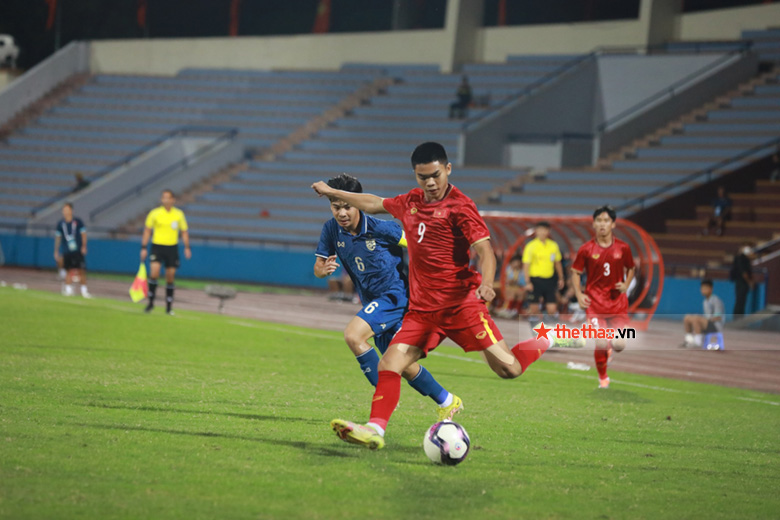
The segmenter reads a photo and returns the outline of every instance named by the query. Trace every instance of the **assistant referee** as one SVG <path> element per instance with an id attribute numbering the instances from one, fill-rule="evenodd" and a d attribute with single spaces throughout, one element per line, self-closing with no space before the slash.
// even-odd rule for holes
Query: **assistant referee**
<path id="1" fill-rule="evenodd" d="M 546 221 L 539 221 L 535 228 L 536 238 L 532 240 L 526 245 L 522 256 L 527 290 L 531 295 L 529 306 L 529 319 L 539 319 L 540 301 L 544 301 L 547 314 L 552 317 L 557 317 L 557 291 L 563 287 L 564 283 L 562 264 L 562 256 L 558 244 L 550 238 L 550 224 Z"/>
<path id="2" fill-rule="evenodd" d="M 172 306 L 174 298 L 174 283 L 176 271 L 180 264 L 178 248 L 179 232 L 185 247 L 184 252 L 185 258 L 189 260 L 192 256 L 189 241 L 188 227 L 184 213 L 174 206 L 175 198 L 173 191 L 167 189 L 162 191 L 161 198 L 162 205 L 150 211 L 146 219 L 141 244 L 140 258 L 143 263 L 147 256 L 147 246 L 151 237 L 152 245 L 150 258 L 149 302 L 144 312 L 151 312 L 153 308 L 161 265 L 164 264 L 167 284 L 166 289 L 166 313 L 173 316 Z"/>

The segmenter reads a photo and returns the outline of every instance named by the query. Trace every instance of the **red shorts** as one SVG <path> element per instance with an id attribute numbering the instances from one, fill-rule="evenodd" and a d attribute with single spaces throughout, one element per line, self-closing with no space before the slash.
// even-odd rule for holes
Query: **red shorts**
<path id="1" fill-rule="evenodd" d="M 484 302 L 474 301 L 455 307 L 432 312 L 424 312 L 409 310 L 403 318 L 402 325 L 389 344 L 405 344 L 415 346 L 423 350 L 425 355 L 436 347 L 448 336 L 465 351 L 483 351 L 504 339 L 491 317 Z"/>
<path id="2" fill-rule="evenodd" d="M 591 312 L 590 309 L 586 309 L 587 322 L 598 328 L 611 328 L 615 329 L 620 328 L 627 328 L 630 323 L 630 319 L 627 313 L 613 314 L 603 314 Z"/>

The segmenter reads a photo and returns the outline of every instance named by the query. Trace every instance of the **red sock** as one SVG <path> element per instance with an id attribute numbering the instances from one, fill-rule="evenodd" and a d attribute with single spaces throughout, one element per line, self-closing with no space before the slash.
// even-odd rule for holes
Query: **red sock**
<path id="1" fill-rule="evenodd" d="M 385 429 L 391 416 L 398 404 L 400 396 L 401 380 L 401 375 L 391 371 L 384 370 L 378 372 L 378 381 L 372 403 L 370 418 L 369 422 L 374 423 Z"/>
<path id="2" fill-rule="evenodd" d="M 523 372 L 534 362 L 539 359 L 544 352 L 549 348 L 549 341 L 542 339 L 537 340 L 532 339 L 519 343 L 512 348 L 511 351 L 515 357 L 520 363 Z"/>
<path id="3" fill-rule="evenodd" d="M 594 352 L 594 357 L 596 366 L 600 379 L 605 379 L 607 376 L 607 365 L 609 350 L 609 348 L 604 349 L 596 348 Z"/>

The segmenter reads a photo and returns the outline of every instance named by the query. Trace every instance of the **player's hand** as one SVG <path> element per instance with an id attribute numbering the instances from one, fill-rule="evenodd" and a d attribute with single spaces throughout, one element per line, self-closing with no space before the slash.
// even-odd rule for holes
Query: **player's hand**
<path id="1" fill-rule="evenodd" d="M 621 293 L 625 293 L 628 289 L 628 285 L 624 282 L 618 282 L 615 284 L 615 288 Z"/>
<path id="2" fill-rule="evenodd" d="M 582 295 L 577 296 L 577 298 L 579 305 L 582 309 L 585 309 L 589 307 L 591 303 L 591 300 L 588 295 L 584 294 L 580 294 Z"/>
<path id="3" fill-rule="evenodd" d="M 534 287 L 532 283 L 529 281 L 528 281 L 525 286 L 527 292 L 531 293 L 534 291 Z"/>
<path id="4" fill-rule="evenodd" d="M 82 245 L 81 251 L 82 255 L 86 256 L 87 254 L 87 248 L 85 244 L 83 247 Z"/>
<path id="5" fill-rule="evenodd" d="M 60 256 L 57 251 L 56 253 L 55 251 L 54 255 L 53 255 L 56 262 L 59 262 Z"/>
<path id="6" fill-rule="evenodd" d="M 147 248 L 142 248 L 140 252 L 140 259 L 142 262 L 145 261 L 145 260 L 147 256 Z"/>
<path id="7" fill-rule="evenodd" d="M 312 189 L 320 196 L 326 196 L 334 190 L 323 181 L 318 181 L 311 185 Z"/>
<path id="8" fill-rule="evenodd" d="M 563 278 L 559 278 L 557 282 L 557 287 L 559 290 L 564 288 L 564 284 L 565 285 Z"/>
<path id="9" fill-rule="evenodd" d="M 187 260 L 191 259 L 192 256 L 190 247 L 185 247 L 184 252 L 185 257 Z"/>
<path id="10" fill-rule="evenodd" d="M 327 276 L 331 275 L 340 266 L 337 262 L 337 256 L 332 254 L 325 262 L 324 267 L 324 271 Z"/>
<path id="11" fill-rule="evenodd" d="M 491 302 L 495 297 L 496 295 L 495 291 L 492 287 L 484 285 L 480 285 L 476 290 L 476 296 L 481 299 L 487 302 Z"/>

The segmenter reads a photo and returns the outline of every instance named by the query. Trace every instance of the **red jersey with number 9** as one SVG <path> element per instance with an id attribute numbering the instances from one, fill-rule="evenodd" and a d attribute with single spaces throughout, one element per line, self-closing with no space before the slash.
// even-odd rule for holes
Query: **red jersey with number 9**
<path id="1" fill-rule="evenodd" d="M 481 283 L 481 275 L 469 267 L 469 254 L 470 246 L 490 237 L 489 231 L 472 200 L 450 183 L 446 196 L 442 200 L 430 203 L 425 201 L 423 189 L 415 188 L 408 193 L 383 200 L 383 208 L 402 223 L 407 239 L 409 257 L 410 309 L 425 312 L 430 312 L 457 306 L 465 302 L 480 301 L 474 292 Z"/>
<path id="2" fill-rule="evenodd" d="M 634 267 L 633 255 L 629 246 L 618 238 L 613 238 L 612 244 L 607 247 L 600 246 L 594 238 L 581 246 L 572 265 L 572 269 L 586 274 L 587 278 L 585 292 L 591 299 L 591 304 L 588 309 L 589 313 L 609 315 L 610 314 L 624 314 L 628 312 L 628 300 L 626 295 L 615 288 L 615 284 L 625 280 L 625 269 L 630 269 Z"/>

